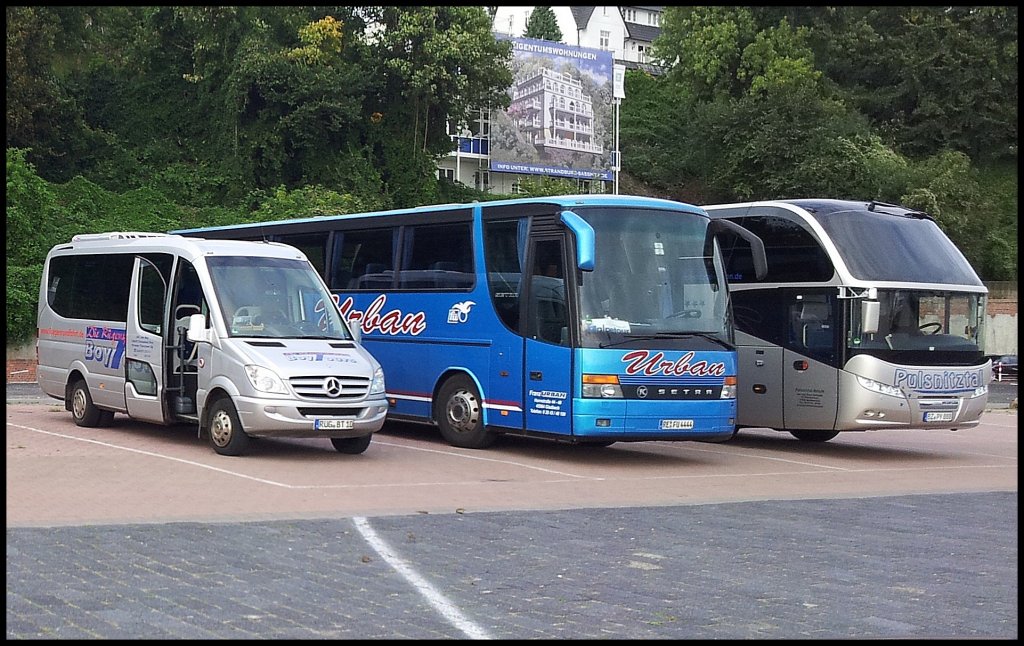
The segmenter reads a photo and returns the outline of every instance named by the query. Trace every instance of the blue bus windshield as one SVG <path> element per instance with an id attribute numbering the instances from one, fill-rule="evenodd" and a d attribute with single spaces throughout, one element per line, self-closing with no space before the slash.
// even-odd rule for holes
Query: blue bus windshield
<path id="1" fill-rule="evenodd" d="M 690 213 L 648 209 L 596 208 L 576 208 L 577 213 L 592 226 L 595 232 L 595 264 L 593 272 L 584 272 L 580 291 L 582 347 L 603 347 L 634 337 L 681 335 L 713 336 L 726 343 L 733 342 L 728 294 L 717 246 L 706 244 L 708 220 Z"/>

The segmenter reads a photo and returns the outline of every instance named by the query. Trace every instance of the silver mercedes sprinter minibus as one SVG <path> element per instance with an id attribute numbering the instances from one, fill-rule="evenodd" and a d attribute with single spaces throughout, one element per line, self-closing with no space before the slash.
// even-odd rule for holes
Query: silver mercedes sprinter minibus
<path id="1" fill-rule="evenodd" d="M 80 235 L 49 250 L 42 275 L 38 311 L 38 382 L 44 393 L 63 401 L 79 426 L 109 426 L 115 413 L 158 424 L 197 423 L 200 436 L 207 436 L 217 454 L 242 455 L 251 437 L 328 437 L 339 453 L 361 454 L 384 422 L 388 406 L 381 366 L 361 345 L 357 332 L 346 324 L 322 279 L 301 251 L 281 243 L 211 240 L 156 233 L 115 232 Z"/>

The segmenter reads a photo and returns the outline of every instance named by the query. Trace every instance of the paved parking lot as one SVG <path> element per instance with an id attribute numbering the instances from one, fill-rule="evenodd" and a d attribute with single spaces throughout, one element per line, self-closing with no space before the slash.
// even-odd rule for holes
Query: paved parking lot
<path id="1" fill-rule="evenodd" d="M 439 639 L 537 638 L 596 639 L 1018 638 L 1018 581 L 1017 412 L 987 412 L 983 426 L 970 431 L 854 434 L 812 447 L 766 430 L 745 431 L 730 444 L 644 443 L 594 450 L 510 439 L 487 451 L 454 450 L 427 433 L 391 426 L 362 456 L 341 456 L 315 440 L 262 443 L 245 459 L 219 457 L 185 428 L 165 429 L 124 421 L 109 429 L 79 429 L 59 406 L 14 404 L 7 410 L 7 638 L 12 639 L 264 638 Z"/>

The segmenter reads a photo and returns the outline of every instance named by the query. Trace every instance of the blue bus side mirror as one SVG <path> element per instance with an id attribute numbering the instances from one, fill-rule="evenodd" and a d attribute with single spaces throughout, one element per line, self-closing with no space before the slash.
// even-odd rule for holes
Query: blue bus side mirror
<path id="1" fill-rule="evenodd" d="M 566 210 L 561 213 L 561 221 L 574 233 L 576 240 L 577 265 L 580 270 L 587 271 L 593 271 L 595 254 L 595 234 L 593 228 L 584 220 L 572 211 Z"/>

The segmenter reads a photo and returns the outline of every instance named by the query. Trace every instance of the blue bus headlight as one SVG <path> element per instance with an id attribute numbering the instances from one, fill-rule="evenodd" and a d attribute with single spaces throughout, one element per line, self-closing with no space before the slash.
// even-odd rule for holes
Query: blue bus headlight
<path id="1" fill-rule="evenodd" d="M 372 380 L 370 385 L 369 392 L 370 395 L 385 393 L 385 387 L 384 374 L 382 368 L 378 367 L 374 372 Z"/>
<path id="2" fill-rule="evenodd" d="M 737 389 L 737 377 L 733 376 L 725 376 L 723 384 L 720 399 L 736 399 Z"/>
<path id="3" fill-rule="evenodd" d="M 584 374 L 582 378 L 582 396 L 585 398 L 623 398 L 623 394 L 619 384 L 617 375 L 606 375 Z"/>
<path id="4" fill-rule="evenodd" d="M 861 386 L 871 391 L 881 394 L 904 398 L 904 394 L 899 388 L 878 382 L 858 375 L 857 380 Z"/>

